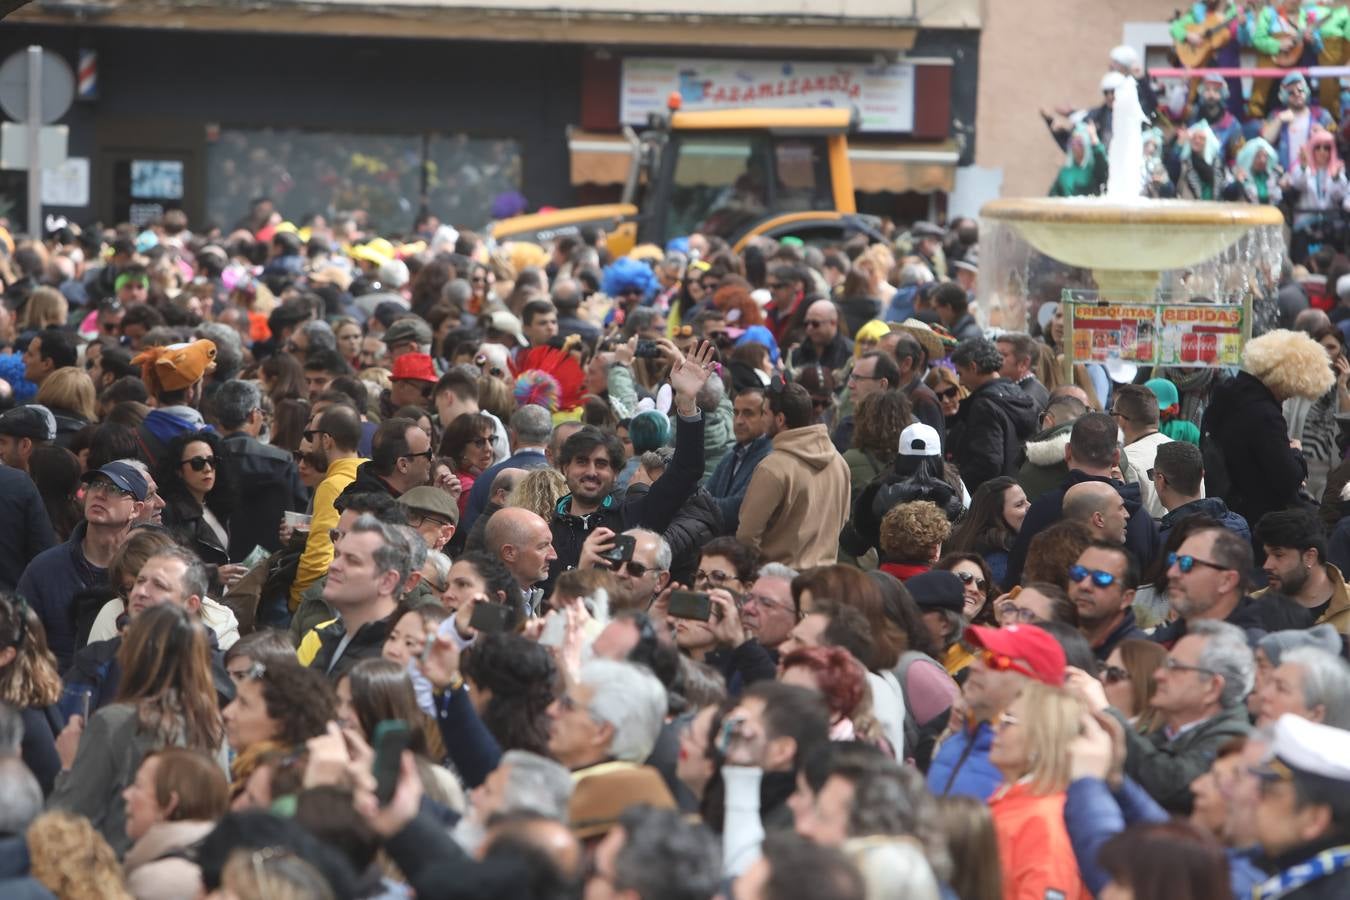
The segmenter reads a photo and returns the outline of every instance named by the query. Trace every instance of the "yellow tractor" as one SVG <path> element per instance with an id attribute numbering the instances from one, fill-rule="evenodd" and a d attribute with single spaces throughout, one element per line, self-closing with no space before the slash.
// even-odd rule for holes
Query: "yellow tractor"
<path id="1" fill-rule="evenodd" d="M 654 115 L 641 135 L 627 132 L 633 152 L 621 202 L 523 215 L 495 222 L 489 232 L 497 242 L 514 240 L 544 243 L 591 226 L 603 230 L 611 255 L 622 256 L 640 242 L 664 246 L 668 240 L 697 231 L 722 237 L 738 250 L 755 236 L 783 237 L 793 235 L 809 242 L 835 241 L 859 232 L 882 241 L 875 218 L 857 214 L 846 138 L 856 119 L 850 110 L 822 108 L 679 111 Z"/>

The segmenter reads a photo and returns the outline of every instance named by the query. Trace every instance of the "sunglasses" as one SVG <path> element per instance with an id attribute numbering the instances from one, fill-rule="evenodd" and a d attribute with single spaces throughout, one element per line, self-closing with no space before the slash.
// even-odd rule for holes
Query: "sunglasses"
<path id="1" fill-rule="evenodd" d="M 189 459 L 181 461 L 180 465 L 189 465 L 194 471 L 199 472 L 203 471 L 209 467 L 214 471 L 216 468 L 216 461 L 215 457 L 196 456 Z"/>
<path id="2" fill-rule="evenodd" d="M 1121 667 L 1115 666 L 1109 666 L 1105 668 L 1103 675 L 1104 682 L 1109 685 L 1121 683 L 1129 679 L 1129 674 L 1127 670 Z"/>
<path id="3" fill-rule="evenodd" d="M 695 573 L 694 581 L 696 587 L 705 587 L 711 584 L 719 587 L 733 581 L 739 582 L 740 580 L 733 575 L 717 571 L 707 572 L 700 570 Z"/>
<path id="4" fill-rule="evenodd" d="M 967 572 L 952 572 L 959 578 L 963 585 L 968 585 L 973 582 L 980 591 L 986 590 L 987 584 L 985 579 Z"/>
<path id="5" fill-rule="evenodd" d="M 940 399 L 947 400 L 956 399 L 959 395 L 959 388 L 955 387 L 951 387 L 945 390 L 935 392 Z"/>
<path id="6" fill-rule="evenodd" d="M 430 461 L 434 456 L 434 452 L 429 449 L 423 452 L 403 454 L 400 458 L 415 459 L 424 457 Z"/>
<path id="7" fill-rule="evenodd" d="M 632 578 L 642 578 L 649 572 L 654 570 L 649 568 L 642 564 L 630 560 L 622 563 L 615 563 L 612 570 L 616 573 L 625 572 Z"/>
<path id="8" fill-rule="evenodd" d="M 306 429 L 302 434 L 303 439 L 311 443 L 315 443 L 317 440 L 317 436 L 325 433 L 318 429 Z"/>
<path id="9" fill-rule="evenodd" d="M 1076 584 L 1090 576 L 1094 585 L 1103 588 L 1109 587 L 1116 582 L 1116 575 L 1102 570 L 1090 570 L 1080 565 L 1073 565 L 1068 570 L 1068 575 L 1070 582 Z"/>
<path id="10" fill-rule="evenodd" d="M 1180 555 L 1172 553 L 1167 556 L 1167 565 L 1170 569 L 1174 564 L 1182 574 L 1188 574 L 1198 565 L 1221 571 L 1232 571 L 1231 567 L 1200 559 L 1190 555 Z"/>

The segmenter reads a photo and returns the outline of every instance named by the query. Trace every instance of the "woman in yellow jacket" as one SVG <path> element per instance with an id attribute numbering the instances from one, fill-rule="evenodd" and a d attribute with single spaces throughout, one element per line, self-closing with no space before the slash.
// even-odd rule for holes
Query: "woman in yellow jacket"
<path id="1" fill-rule="evenodd" d="M 1088 900 L 1091 896 L 1082 881 L 1064 821 L 1063 809 L 1070 776 L 1070 745 L 1078 733 L 1083 704 L 1067 690 L 1038 682 L 1029 682 L 1007 710 L 994 720 L 996 729 L 988 760 L 1004 775 L 1004 784 L 988 801 L 998 841 L 1005 900 L 1042 900 L 1047 897 L 1061 897 L 1067 900 Z"/>

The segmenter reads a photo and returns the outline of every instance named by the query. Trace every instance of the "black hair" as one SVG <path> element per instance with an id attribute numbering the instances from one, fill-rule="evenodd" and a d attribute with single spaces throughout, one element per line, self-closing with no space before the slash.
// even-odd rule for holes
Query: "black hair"
<path id="1" fill-rule="evenodd" d="M 766 736 L 770 740 L 781 737 L 791 737 L 795 742 L 794 768 L 800 765 L 815 748 L 829 742 L 829 716 L 824 699 L 818 692 L 772 680 L 758 681 L 747 687 L 741 699 L 756 698 L 764 704 L 763 720 Z"/>
<path id="2" fill-rule="evenodd" d="M 968 313 L 969 303 L 968 296 L 964 288 L 954 282 L 945 282 L 938 287 L 933 298 L 934 305 L 949 307 L 958 318 Z"/>
<path id="3" fill-rule="evenodd" d="M 407 525 L 406 510 L 389 494 L 384 492 L 364 491 L 358 493 L 341 495 L 335 502 L 335 507 L 339 513 L 351 510 L 360 514 L 369 514 L 388 525 Z"/>
<path id="4" fill-rule="evenodd" d="M 1100 540 L 1093 540 L 1086 549 L 1094 549 L 1115 554 L 1121 557 L 1125 563 L 1123 579 L 1123 587 L 1129 591 L 1138 588 L 1140 581 L 1140 565 L 1134 555 L 1126 546 Z"/>
<path id="5" fill-rule="evenodd" d="M 461 659 L 461 673 L 476 686 L 490 690 L 490 697 L 482 716 L 483 724 L 494 736 L 504 751 L 515 749 L 548 756 L 549 729 L 546 711 L 555 698 L 556 667 L 548 649 L 524 637 L 512 634 L 481 634 L 473 645 L 465 650 Z"/>
<path id="6" fill-rule="evenodd" d="M 290 852 L 311 865 L 322 875 L 338 900 L 348 900 L 353 897 L 353 887 L 357 882 L 356 873 L 338 851 L 329 847 L 295 821 L 261 811 L 228 812 L 197 847 L 196 859 L 204 888 L 209 892 L 220 889 L 222 873 L 231 855 L 237 850 L 282 850 Z"/>
<path id="7" fill-rule="evenodd" d="M 41 359 L 53 361 L 54 368 L 72 367 L 78 364 L 78 352 L 75 335 L 71 333 L 58 328 L 46 328 L 34 335 L 41 340 L 39 355 Z"/>
<path id="8" fill-rule="evenodd" d="M 720 556 L 729 560 L 735 568 L 736 578 L 746 585 L 754 581 L 755 575 L 763 561 L 757 549 L 733 536 L 724 536 L 711 539 L 699 549 L 699 559 L 714 556 Z"/>
<path id="9" fill-rule="evenodd" d="M 810 425 L 814 418 L 814 410 L 810 395 L 802 385 L 794 383 L 785 385 L 776 391 L 772 383 L 766 393 L 772 415 L 784 414 L 786 429 L 802 428 Z"/>
<path id="10" fill-rule="evenodd" d="M 390 418 L 381 423 L 372 438 L 371 466 L 374 472 L 386 476 L 393 473 L 400 458 L 407 457 L 410 451 L 407 434 L 410 429 L 418 427 L 416 422 L 407 418 Z"/>
<path id="11" fill-rule="evenodd" d="M 336 375 L 350 375 L 352 370 L 349 364 L 339 355 L 337 351 L 324 348 L 317 348 L 307 351 L 303 367 L 305 371 L 320 371 Z"/>
<path id="12" fill-rule="evenodd" d="M 874 360 L 873 377 L 877 379 L 886 379 L 888 389 L 894 391 L 901 387 L 900 380 L 901 374 L 895 359 L 891 354 L 880 351 L 870 351 L 863 354 L 860 360 Z"/>
<path id="13" fill-rule="evenodd" d="M 603 447 L 610 459 L 611 466 L 616 472 L 623 468 L 626 460 L 622 441 L 612 432 L 602 430 L 593 426 L 585 426 L 567 438 L 563 444 L 557 464 L 560 468 L 564 468 L 578 457 L 591 455 L 597 447 Z"/>
<path id="14" fill-rule="evenodd" d="M 132 354 L 127 349 L 120 347 L 105 347 L 99 357 L 99 365 L 104 373 L 113 375 L 115 381 L 126 376 L 139 376 L 140 368 L 131 364 Z"/>
<path id="15" fill-rule="evenodd" d="M 1095 412 L 1089 412 L 1075 419 L 1071 430 L 1069 446 L 1075 460 L 1099 467 L 1109 466 L 1117 459 L 1119 431 L 1115 421 L 1107 414 Z"/>
<path id="16" fill-rule="evenodd" d="M 1162 475 L 1178 494 L 1188 497 L 1194 497 L 1200 494 L 1203 480 L 1204 468 L 1203 456 L 1198 446 L 1184 441 L 1171 441 L 1157 446 L 1154 464 L 1155 472 Z"/>
<path id="17" fill-rule="evenodd" d="M 318 420 L 318 428 L 332 438 L 340 451 L 354 452 L 360 443 L 362 431 L 360 416 L 354 408 L 338 405 L 326 409 Z"/>
<path id="18" fill-rule="evenodd" d="M 970 338 L 961 342 L 951 354 L 951 362 L 959 368 L 968 365 L 974 365 L 979 374 L 990 374 L 998 372 L 1003 364 L 1003 357 L 994 342 L 984 338 Z"/>
<path id="19" fill-rule="evenodd" d="M 1255 531 L 1256 542 L 1269 547 L 1294 549 L 1301 553 L 1311 549 L 1316 551 L 1320 563 L 1327 557 L 1327 539 L 1319 516 L 1310 510 L 1290 509 L 1267 513 L 1257 523 Z"/>
<path id="20" fill-rule="evenodd" d="M 333 392 L 338 392 L 346 396 L 355 406 L 358 411 L 367 409 L 369 402 L 369 392 L 365 382 L 360 379 L 349 374 L 344 374 L 333 379 L 329 384 L 326 393 Z"/>

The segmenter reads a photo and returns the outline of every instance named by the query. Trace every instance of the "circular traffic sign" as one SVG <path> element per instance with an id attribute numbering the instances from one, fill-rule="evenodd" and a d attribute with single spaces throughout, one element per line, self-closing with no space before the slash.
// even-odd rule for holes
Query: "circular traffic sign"
<path id="1" fill-rule="evenodd" d="M 45 125 L 54 123 L 66 114 L 74 97 L 75 81 L 71 68 L 61 56 L 43 49 L 41 69 L 41 123 Z M 8 57 L 0 67 L 0 108 L 16 122 L 25 123 L 28 119 L 28 51 L 22 49 Z"/>

